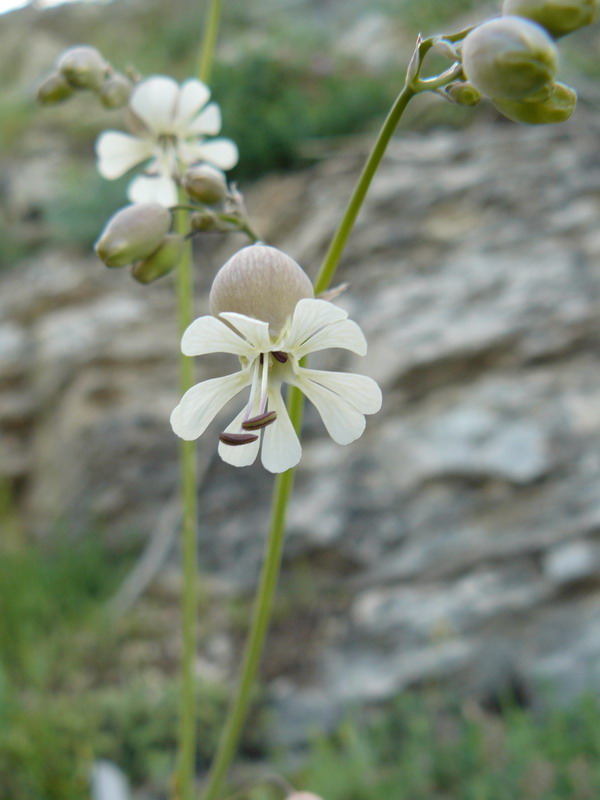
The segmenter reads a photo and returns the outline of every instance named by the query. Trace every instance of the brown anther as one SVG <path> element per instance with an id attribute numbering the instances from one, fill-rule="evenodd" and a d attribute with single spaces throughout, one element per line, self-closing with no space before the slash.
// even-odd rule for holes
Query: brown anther
<path id="1" fill-rule="evenodd" d="M 275 411 L 271 411 L 258 415 L 241 423 L 244 430 L 259 430 L 273 423 L 277 419 L 277 414 Z"/>
<path id="2" fill-rule="evenodd" d="M 279 362 L 282 363 L 286 363 L 288 359 L 288 354 L 284 352 L 280 351 L 271 351 L 271 355 Z"/>
<path id="3" fill-rule="evenodd" d="M 253 434 L 239 433 L 240 434 L 223 432 L 219 434 L 219 439 L 222 443 L 233 446 L 249 444 L 257 440 L 258 436 Z"/>

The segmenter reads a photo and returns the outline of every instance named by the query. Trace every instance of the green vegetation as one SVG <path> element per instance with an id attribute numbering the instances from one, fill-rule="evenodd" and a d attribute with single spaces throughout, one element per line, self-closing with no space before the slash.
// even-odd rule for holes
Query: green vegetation
<path id="1" fill-rule="evenodd" d="M 177 712 L 176 659 L 164 654 L 166 631 L 176 627 L 174 598 L 150 597 L 125 617 L 113 621 L 106 612 L 106 602 L 129 566 L 130 556 L 109 553 L 96 535 L 77 542 L 62 536 L 52 545 L 24 542 L 13 517 L 5 514 L 1 520 L 5 533 L 0 562 L 0 785 L 9 800 L 88 800 L 88 774 L 93 758 L 108 758 L 123 768 L 134 786 L 146 789 L 149 798 L 162 796 L 170 778 L 176 746 Z M 357 712 L 332 735 L 320 735 L 310 745 L 301 766 L 286 777 L 329 800 L 559 800 L 590 800 L 600 793 L 600 710 L 597 699 L 587 698 L 570 709 L 551 712 L 541 717 L 509 705 L 500 716 L 486 713 L 473 703 L 452 700 L 448 694 L 427 690 L 402 697 L 385 709 Z M 228 700 L 225 687 L 212 684 L 199 687 L 200 765 L 205 768 L 213 751 Z M 285 775 L 288 753 L 267 753 L 265 710 L 255 712 L 243 745 L 242 758 L 283 765 L 280 770 Z M 239 779 L 240 798 L 247 800 L 281 800 L 281 789 L 253 777 Z M 160 653 L 150 667 L 138 653 L 144 651 Z M 291 595 L 296 598 L 302 583 L 292 581 Z M 289 610 L 286 596 L 281 606 Z"/>

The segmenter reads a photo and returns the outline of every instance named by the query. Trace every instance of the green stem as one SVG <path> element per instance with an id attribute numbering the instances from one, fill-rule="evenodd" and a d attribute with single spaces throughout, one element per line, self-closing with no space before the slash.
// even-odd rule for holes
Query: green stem
<path id="1" fill-rule="evenodd" d="M 284 540 L 287 505 L 292 491 L 295 473 L 295 469 L 290 469 L 276 476 L 272 503 L 270 528 L 265 550 L 265 555 L 256 598 L 251 626 L 244 655 L 241 680 L 220 740 L 218 750 L 209 775 L 206 788 L 202 796 L 204 800 L 217 800 L 221 792 L 223 782 L 237 750 L 243 726 L 246 718 L 270 620 L 280 567 Z M 291 389 L 289 401 L 291 406 L 296 409 L 295 414 L 299 428 L 302 412 L 302 395 L 297 389 Z"/>
<path id="2" fill-rule="evenodd" d="M 211 73 L 218 32 L 221 13 L 222 0 L 210 0 L 210 6 L 208 11 L 204 33 L 200 50 L 200 54 L 197 74 L 199 79 L 205 83 L 209 82 Z"/>
<path id="3" fill-rule="evenodd" d="M 194 783 L 196 743 L 195 709 L 196 705 L 194 667 L 196 648 L 196 619 L 198 596 L 197 520 L 198 513 L 196 488 L 197 472 L 195 442 L 181 440 L 180 445 L 180 459 L 182 512 L 182 562 L 183 576 L 182 599 L 182 631 L 183 647 L 181 671 L 180 724 L 178 764 L 177 797 L 183 800 L 192 800 Z M 181 335 L 194 318 L 194 299 L 191 243 L 187 242 L 177 272 L 177 285 L 179 329 Z M 194 384 L 194 366 L 192 358 L 180 354 L 180 387 L 182 395 Z M 176 216 L 176 230 L 182 234 L 186 231 L 186 214 L 180 211 Z"/>
<path id="4" fill-rule="evenodd" d="M 240 683 L 225 725 L 203 795 L 201 800 L 218 800 L 225 777 L 236 752 L 246 716 L 268 629 L 280 566 L 284 539 L 287 507 L 292 491 L 295 472 L 293 468 L 277 476 L 273 496 L 270 527 L 265 556 L 243 662 Z M 329 286 L 354 223 L 367 193 L 369 186 L 390 139 L 406 106 L 415 93 L 412 89 L 405 87 L 395 102 L 381 130 L 367 161 L 329 248 L 315 284 L 315 293 L 322 292 Z M 296 431 L 300 433 L 305 398 L 298 389 L 291 387 L 289 392 L 288 401 L 289 414 Z"/>
<path id="5" fill-rule="evenodd" d="M 387 146 L 410 99 L 415 95 L 415 91 L 407 85 L 403 89 L 394 103 L 380 131 L 374 146 L 369 155 L 340 222 L 328 249 L 315 282 L 315 295 L 320 294 L 328 288 L 332 280 L 352 229 L 367 193 L 374 175 L 386 150 Z"/>

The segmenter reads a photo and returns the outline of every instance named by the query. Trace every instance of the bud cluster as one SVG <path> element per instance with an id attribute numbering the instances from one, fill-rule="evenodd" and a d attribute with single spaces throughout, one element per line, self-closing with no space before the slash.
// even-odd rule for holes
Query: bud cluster
<path id="1" fill-rule="evenodd" d="M 445 93 L 459 103 L 472 104 L 473 100 L 464 87 L 468 87 L 488 97 L 499 111 L 512 120 L 528 124 L 540 124 L 562 122 L 570 117 L 576 105 L 576 91 L 557 80 L 558 54 L 554 39 L 566 34 L 594 21 L 597 13 L 599 0 L 504 0 L 501 16 L 487 21 L 476 27 L 465 37 L 461 49 L 462 69 L 468 83 L 449 86 Z"/>
<path id="2" fill-rule="evenodd" d="M 107 267 L 118 268 L 132 265 L 131 274 L 139 283 L 148 284 L 169 273 L 176 267 L 183 253 L 184 241 L 182 236 L 169 232 L 172 220 L 171 213 L 164 206 L 154 203 L 130 205 L 120 210 L 109 220 L 95 245 L 96 253 Z"/>
<path id="3" fill-rule="evenodd" d="M 44 105 L 55 105 L 69 99 L 75 92 L 85 90 L 92 91 L 98 98 L 104 107 L 110 109 L 119 108 L 126 105 L 132 89 L 132 82 L 125 76 L 119 73 L 108 63 L 97 49 L 89 46 L 75 46 L 65 51 L 58 60 L 55 69 L 40 85 L 37 93 L 38 101 Z"/>

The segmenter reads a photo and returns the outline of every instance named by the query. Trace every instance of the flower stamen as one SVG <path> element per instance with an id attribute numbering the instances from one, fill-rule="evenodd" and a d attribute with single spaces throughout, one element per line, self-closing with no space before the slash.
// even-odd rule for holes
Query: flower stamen
<path id="1" fill-rule="evenodd" d="M 231 433 L 223 432 L 219 434 L 219 440 L 226 445 L 234 446 L 238 446 L 252 443 L 258 439 L 258 435 L 247 433 Z"/>
<path id="2" fill-rule="evenodd" d="M 284 352 L 280 351 L 271 351 L 271 355 L 280 363 L 286 363 L 288 360 L 288 354 Z"/>
<path id="3" fill-rule="evenodd" d="M 270 411 L 258 415 L 242 422 L 242 428 L 245 430 L 259 430 L 273 423 L 277 419 L 277 415 L 276 411 Z"/>

